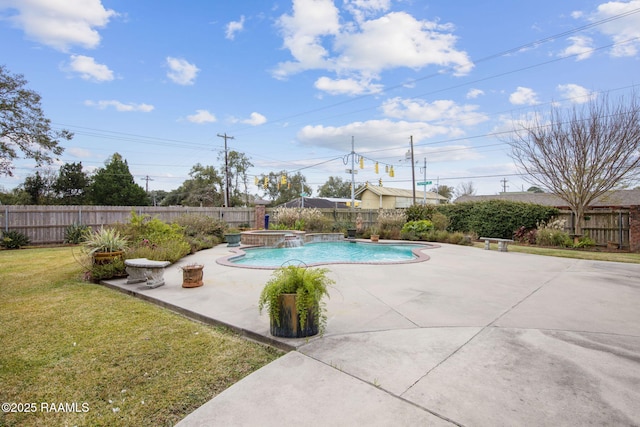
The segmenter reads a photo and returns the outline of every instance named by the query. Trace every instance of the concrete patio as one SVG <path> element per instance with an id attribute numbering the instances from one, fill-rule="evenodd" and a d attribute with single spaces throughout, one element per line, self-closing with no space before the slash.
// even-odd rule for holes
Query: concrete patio
<path id="1" fill-rule="evenodd" d="M 388 265 L 329 265 L 330 275 L 336 282 L 327 305 L 329 319 L 325 336 L 296 340 L 271 338 L 267 314 L 259 315 L 256 301 L 272 271 L 220 266 L 215 260 L 231 253 L 224 244 L 185 258 L 165 271 L 166 285 L 151 290 L 119 279 L 106 284 L 209 323 L 224 324 L 251 338 L 290 350 L 286 355 L 248 376 L 186 417 L 178 426 L 306 425 L 310 426 L 399 425 L 537 426 L 558 425 L 640 425 L 640 265 L 565 259 L 447 245 L 423 250 L 431 259 L 423 263 Z M 197 262 L 205 264 L 203 288 L 181 288 L 182 276 L 179 266 Z"/>

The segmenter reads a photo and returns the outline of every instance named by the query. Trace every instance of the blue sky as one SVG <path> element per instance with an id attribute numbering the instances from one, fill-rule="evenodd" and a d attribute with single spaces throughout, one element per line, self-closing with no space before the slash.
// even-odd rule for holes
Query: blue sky
<path id="1" fill-rule="evenodd" d="M 24 74 L 30 88 L 42 94 L 45 113 L 57 128 L 67 128 L 76 134 L 72 141 L 65 141 L 60 163 L 80 162 L 89 171 L 101 166 L 115 151 L 123 155 L 138 183 L 153 190 L 173 190 L 182 183 L 195 163 L 219 167 L 224 141 L 218 134 L 233 136 L 228 148 L 245 153 L 252 160 L 250 193 L 257 193 L 252 177 L 283 170 L 303 173 L 314 191 L 332 175 L 348 180 L 352 136 L 356 153 L 366 159 L 355 180 L 411 189 L 411 163 L 405 159 L 413 135 L 416 181 L 429 180 L 454 187 L 471 180 L 481 195 L 500 192 L 505 178 L 510 192 L 530 187 L 519 175 L 503 139 L 506 131 L 555 105 L 570 108 L 608 92 L 612 98 L 630 94 L 639 82 L 640 0 L 607 2 L 586 0 L 492 1 L 335 0 L 242 1 L 0 0 L 1 62 L 13 73 Z M 0 185 L 7 191 L 35 172 L 31 160 L 16 161 L 15 177 L 0 177 Z M 394 178 L 385 173 L 385 165 L 393 166 Z M 373 169 L 377 160 L 380 174 Z"/>

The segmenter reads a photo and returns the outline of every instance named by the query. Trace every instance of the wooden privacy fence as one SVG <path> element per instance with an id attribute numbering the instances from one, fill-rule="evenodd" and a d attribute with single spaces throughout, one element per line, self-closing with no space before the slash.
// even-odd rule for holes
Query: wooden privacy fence
<path id="1" fill-rule="evenodd" d="M 170 222 L 182 215 L 189 214 L 196 214 L 205 215 L 225 221 L 231 227 L 253 227 L 257 224 L 264 225 L 264 218 L 257 218 L 254 207 L 243 208 L 205 207 L 185 207 L 181 206 L 165 207 L 98 206 L 84 205 L 80 206 L 36 205 L 5 205 L 0 207 L 0 218 L 2 231 L 14 230 L 23 233 L 30 238 L 32 244 L 54 244 L 64 242 L 66 228 L 75 224 L 87 225 L 93 228 L 120 223 L 125 223 L 130 221 L 132 211 L 139 215 L 146 214 L 160 219 L 166 222 Z M 379 210 L 360 210 L 354 211 L 350 209 L 320 209 L 331 221 L 354 224 L 358 214 L 362 217 L 364 228 L 375 224 Z M 274 211 L 267 208 L 266 213 L 272 216 Z"/>
<path id="2" fill-rule="evenodd" d="M 605 246 L 611 243 L 621 248 L 629 248 L 630 244 L 629 209 L 601 209 L 596 209 L 585 211 L 582 234 L 588 236 L 595 241 L 598 246 Z M 574 229 L 575 217 L 571 211 L 562 211 L 558 218 L 566 220 L 564 229 L 567 233 L 572 234 Z"/>
<path id="3" fill-rule="evenodd" d="M 63 243 L 65 236 L 65 231 L 68 226 L 76 224 L 86 225 L 94 228 L 119 223 L 125 223 L 130 221 L 132 211 L 139 215 L 144 214 L 169 222 L 184 214 L 202 214 L 223 220 L 233 227 L 247 226 L 254 223 L 254 208 L 191 207 L 150 207 L 102 206 L 6 205 L 0 207 L 0 218 L 3 231 L 13 230 L 21 232 L 28 236 L 33 244 L 46 244 Z"/>
<path id="4" fill-rule="evenodd" d="M 257 218 L 255 208 L 194 207 L 146 207 L 106 206 L 6 205 L 0 207 L 0 223 L 3 231 L 16 230 L 28 236 L 33 244 L 48 244 L 63 243 L 65 236 L 65 231 L 70 225 L 79 224 L 90 226 L 94 228 L 106 225 L 129 222 L 132 211 L 139 215 L 145 214 L 169 222 L 185 214 L 200 214 L 223 220 L 231 227 L 263 227 L 264 218 Z M 586 212 L 583 233 L 590 236 L 599 245 L 606 246 L 609 242 L 620 244 L 622 248 L 630 248 L 629 209 L 597 209 Z M 376 224 L 379 209 L 344 209 L 319 209 L 329 220 L 345 225 L 355 225 L 357 216 L 361 217 L 363 227 L 369 227 Z M 573 216 L 570 211 L 562 211 L 559 217 L 566 220 L 565 231 L 572 233 Z M 273 209 L 267 209 L 265 213 L 273 217 Z"/>

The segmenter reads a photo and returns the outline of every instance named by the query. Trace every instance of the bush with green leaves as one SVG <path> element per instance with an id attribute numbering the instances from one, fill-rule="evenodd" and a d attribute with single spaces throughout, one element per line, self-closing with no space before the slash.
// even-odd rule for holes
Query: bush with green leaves
<path id="1" fill-rule="evenodd" d="M 118 226 L 122 234 L 127 237 L 131 244 L 126 253 L 126 258 L 146 258 L 152 260 L 167 261 L 174 262 L 191 253 L 191 246 L 185 237 L 183 227 L 175 223 L 171 224 L 166 223 L 157 218 L 152 218 L 148 215 L 138 215 L 133 212 L 129 224 L 119 224 Z"/>
<path id="2" fill-rule="evenodd" d="M 436 205 L 426 205 L 414 204 L 405 210 L 406 218 L 406 222 L 425 220 L 431 220 L 433 215 L 436 213 Z"/>
<path id="3" fill-rule="evenodd" d="M 7 249 L 18 249 L 22 247 L 30 244 L 30 238 L 23 233 L 15 230 L 10 230 L 2 232 L 2 238 L 0 241 L 1 246 Z"/>
<path id="4" fill-rule="evenodd" d="M 521 227 L 530 228 L 536 227 L 539 222 L 546 221 L 559 213 L 558 209 L 551 207 L 529 203 L 516 202 L 501 200 L 485 200 L 487 201 L 457 203 L 438 206 L 437 211 L 447 216 L 450 222 L 447 231 L 474 232 L 481 236 L 501 238 L 512 238 L 514 232 Z"/>
<path id="5" fill-rule="evenodd" d="M 596 241 L 589 237 L 589 236 L 586 235 L 579 238 L 578 242 L 573 245 L 574 248 L 590 248 L 596 246 Z"/>
<path id="6" fill-rule="evenodd" d="M 122 277 L 126 277 L 126 267 L 122 258 L 117 258 L 107 263 L 101 264 L 92 264 L 89 270 L 89 280 L 97 283 L 103 280 L 114 278 Z"/>
<path id="7" fill-rule="evenodd" d="M 407 219 L 405 211 L 401 209 L 389 209 L 380 211 L 377 218 L 377 228 L 379 231 L 380 237 L 384 239 L 399 239 L 401 236 L 401 232 L 402 228 L 407 221 Z"/>
<path id="8" fill-rule="evenodd" d="M 544 222 L 538 223 L 538 228 L 536 234 L 536 244 L 543 246 L 572 247 L 573 243 L 568 233 L 564 231 L 564 228 L 566 221 L 555 219 L 548 222 Z"/>
<path id="9" fill-rule="evenodd" d="M 319 209 L 315 208 L 293 208 L 281 207 L 275 209 L 273 212 L 274 221 L 276 225 L 277 229 L 285 229 L 305 231 L 323 231 L 329 227 L 327 219 Z"/>
<path id="10" fill-rule="evenodd" d="M 82 224 L 74 223 L 74 224 L 67 226 L 65 230 L 65 234 L 64 243 L 77 244 L 81 243 L 89 232 L 90 228 L 89 226 Z"/>
<path id="11" fill-rule="evenodd" d="M 433 222 L 433 228 L 436 230 L 446 230 L 450 223 L 449 218 L 445 215 L 441 213 L 436 211 L 432 216 L 431 219 L 432 224 Z"/>
<path id="12" fill-rule="evenodd" d="M 225 231 L 227 224 L 223 221 L 206 215 L 194 214 L 185 214 L 175 219 L 174 223 L 182 227 L 186 239 L 189 243 L 191 247 L 191 252 L 194 253 L 200 250 L 211 248 L 223 241 Z"/>
<path id="13" fill-rule="evenodd" d="M 429 220 L 424 219 L 424 220 L 409 221 L 405 223 L 401 230 L 401 235 L 402 239 L 411 240 L 424 240 L 425 236 L 433 229 L 433 223 Z"/>

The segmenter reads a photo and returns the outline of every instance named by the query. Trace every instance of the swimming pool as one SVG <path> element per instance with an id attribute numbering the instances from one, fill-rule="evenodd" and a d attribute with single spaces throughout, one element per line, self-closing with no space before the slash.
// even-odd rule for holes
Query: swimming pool
<path id="1" fill-rule="evenodd" d="M 275 248 L 249 248 L 238 250 L 237 254 L 218 260 L 220 264 L 233 266 L 253 268 L 277 268 L 287 263 L 304 264 L 308 266 L 341 263 L 382 264 L 418 262 L 426 260 L 430 258 L 421 252 L 421 249 L 426 249 L 433 246 L 422 244 L 376 244 L 360 242 L 320 242 L 306 244 L 297 247 Z"/>

